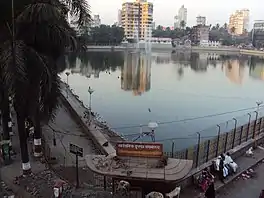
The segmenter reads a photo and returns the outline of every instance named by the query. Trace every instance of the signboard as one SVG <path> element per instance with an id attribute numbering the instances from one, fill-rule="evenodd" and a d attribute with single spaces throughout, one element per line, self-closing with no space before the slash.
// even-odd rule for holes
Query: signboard
<path id="1" fill-rule="evenodd" d="M 159 143 L 149 143 L 127 142 L 118 142 L 116 146 L 116 152 L 118 156 L 131 157 L 139 157 L 154 158 L 158 158 L 162 156 L 163 154 L 163 145 Z"/>
<path id="2" fill-rule="evenodd" d="M 78 156 L 83 157 L 83 148 L 81 148 L 75 145 L 70 143 L 70 152 Z"/>

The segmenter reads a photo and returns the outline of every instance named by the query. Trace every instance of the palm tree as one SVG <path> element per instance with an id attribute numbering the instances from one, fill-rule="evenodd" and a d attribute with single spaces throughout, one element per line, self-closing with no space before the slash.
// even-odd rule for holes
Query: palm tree
<path id="1" fill-rule="evenodd" d="M 1 43 L 5 43 L 1 46 L 0 61 L 5 85 L 9 87 L 7 92 L 14 95 L 14 106 L 17 116 L 17 121 L 20 144 L 22 163 L 22 168 L 24 173 L 30 172 L 30 165 L 27 146 L 27 141 L 25 129 L 25 121 L 28 117 L 32 119 L 35 127 L 34 138 L 34 143 L 35 147 L 34 154 L 39 157 L 41 153 L 41 121 L 47 121 L 53 117 L 58 103 L 58 99 L 60 91 L 60 83 L 58 77 L 58 68 L 56 63 L 60 56 L 64 54 L 66 49 L 72 48 L 76 48 L 76 33 L 69 25 L 67 19 L 68 13 L 73 14 L 79 27 L 88 24 L 91 19 L 89 12 L 89 7 L 85 0 L 66 0 L 62 1 L 56 0 L 51 1 L 33 0 L 16 0 L 13 8 L 9 2 L 2 2 L 0 10 L 4 12 L 3 18 L 0 22 L 0 30 L 3 35 L 0 39 Z M 13 31 L 9 31 L 11 26 Z M 12 15 L 10 11 L 15 14 Z"/>

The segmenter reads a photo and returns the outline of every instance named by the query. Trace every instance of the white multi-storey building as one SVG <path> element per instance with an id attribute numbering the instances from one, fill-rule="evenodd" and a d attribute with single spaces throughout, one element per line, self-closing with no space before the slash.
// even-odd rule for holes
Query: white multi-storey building
<path id="1" fill-rule="evenodd" d="M 187 21 L 187 8 L 184 7 L 184 5 L 182 5 L 178 12 L 178 16 L 177 14 L 174 18 L 174 26 L 175 30 L 177 28 L 183 28 L 181 22 L 182 24 L 182 20 L 185 24 L 186 27 Z"/>
<path id="2" fill-rule="evenodd" d="M 118 15 L 117 26 L 122 26 L 122 11 L 120 8 L 118 11 Z"/>
<path id="3" fill-rule="evenodd" d="M 200 25 L 205 26 L 206 24 L 206 17 L 202 16 L 198 16 L 197 15 L 196 20 L 197 25 Z"/>
<path id="4" fill-rule="evenodd" d="M 94 15 L 92 23 L 92 27 L 98 27 L 102 24 L 101 23 L 100 15 Z"/>

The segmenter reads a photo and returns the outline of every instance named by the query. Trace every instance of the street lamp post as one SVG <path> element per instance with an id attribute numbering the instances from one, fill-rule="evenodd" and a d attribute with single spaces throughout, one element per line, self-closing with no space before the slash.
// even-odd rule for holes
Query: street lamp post
<path id="1" fill-rule="evenodd" d="M 261 106 L 263 103 L 263 101 L 258 101 L 257 103 L 256 101 L 257 107 L 257 111 L 259 111 L 260 104 Z"/>
<path id="2" fill-rule="evenodd" d="M 68 80 L 70 73 L 68 72 L 65 73 L 67 77 L 67 84 L 68 87 L 66 88 L 67 95 L 67 99 L 69 94 L 68 91 L 69 83 L 68 85 Z"/>
<path id="3" fill-rule="evenodd" d="M 89 95 L 89 126 L 91 123 L 91 119 L 92 121 L 91 116 L 91 107 L 92 95 L 94 91 L 89 85 L 88 91 Z"/>
<path id="4" fill-rule="evenodd" d="M 158 126 L 158 123 L 156 122 L 150 122 L 148 125 L 148 127 L 151 131 L 151 135 L 150 133 L 153 142 L 155 142 L 155 130 Z"/>

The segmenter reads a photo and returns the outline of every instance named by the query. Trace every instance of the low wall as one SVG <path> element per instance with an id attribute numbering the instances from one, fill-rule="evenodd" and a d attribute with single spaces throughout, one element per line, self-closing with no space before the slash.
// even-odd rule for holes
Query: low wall
<path id="1" fill-rule="evenodd" d="M 62 88 L 61 93 L 61 97 L 60 97 L 63 104 L 69 111 L 75 121 L 81 126 L 83 130 L 92 140 L 96 147 L 100 150 L 102 154 L 107 155 L 115 155 L 116 151 L 114 146 L 111 144 L 110 139 L 108 134 L 103 131 L 101 126 L 98 125 L 97 121 L 93 121 L 88 127 L 87 118 L 84 117 L 84 112 L 88 111 L 87 109 L 77 97 L 70 91 L 68 87 L 65 83 L 61 82 L 61 86 Z M 117 139 L 117 141 L 121 141 L 119 140 Z M 109 133 L 111 136 L 110 132 Z"/>
<path id="2" fill-rule="evenodd" d="M 72 116 L 75 120 L 82 128 L 85 133 L 91 138 L 93 142 L 100 151 L 103 154 L 107 154 L 107 153 L 103 147 L 104 146 L 100 145 L 96 138 L 91 134 L 88 128 L 84 122 L 83 122 L 81 118 L 75 110 L 63 95 L 62 93 L 60 98 L 63 104 L 69 111 Z M 105 141 L 107 141 L 106 138 Z"/>
<path id="3" fill-rule="evenodd" d="M 264 51 L 254 50 L 247 50 L 241 49 L 240 52 L 241 54 L 248 55 L 263 56 L 264 56 Z"/>

